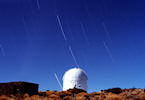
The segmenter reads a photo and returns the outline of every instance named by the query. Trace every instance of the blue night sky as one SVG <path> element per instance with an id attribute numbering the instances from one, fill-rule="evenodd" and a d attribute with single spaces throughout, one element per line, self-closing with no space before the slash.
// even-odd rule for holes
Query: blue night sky
<path id="1" fill-rule="evenodd" d="M 31 82 L 39 84 L 39 90 L 55 90 L 62 91 L 54 75 L 55 72 L 62 84 L 62 77 L 65 71 L 69 70 L 70 68 L 79 67 L 83 69 L 87 73 L 88 77 L 88 92 L 98 91 L 114 87 L 129 88 L 135 87 L 138 88 L 144 88 L 145 86 L 145 14 L 145 0 L 0 0 L 0 82 L 23 81 Z"/>

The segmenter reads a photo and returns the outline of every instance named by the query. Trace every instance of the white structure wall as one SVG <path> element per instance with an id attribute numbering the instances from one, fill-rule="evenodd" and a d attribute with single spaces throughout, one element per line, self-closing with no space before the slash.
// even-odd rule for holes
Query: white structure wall
<path id="1" fill-rule="evenodd" d="M 66 72 L 65 73 L 63 77 L 63 91 L 65 91 L 69 89 L 73 89 L 75 87 L 79 89 L 82 89 L 87 91 L 87 81 L 88 79 L 86 74 L 82 69 L 78 68 L 73 68 L 71 69 Z"/>

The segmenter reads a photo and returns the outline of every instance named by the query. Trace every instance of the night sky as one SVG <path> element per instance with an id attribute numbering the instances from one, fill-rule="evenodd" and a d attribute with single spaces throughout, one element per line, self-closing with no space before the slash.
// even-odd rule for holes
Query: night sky
<path id="1" fill-rule="evenodd" d="M 88 92 L 92 92 L 115 87 L 128 88 L 136 87 L 137 88 L 145 88 L 145 16 L 145 0 L 0 0 L 0 82 L 25 81 L 39 84 L 39 90 L 55 90 L 62 91 L 54 75 L 56 73 L 62 85 L 62 79 L 64 72 L 71 68 L 78 67 L 82 68 L 88 75 Z"/>

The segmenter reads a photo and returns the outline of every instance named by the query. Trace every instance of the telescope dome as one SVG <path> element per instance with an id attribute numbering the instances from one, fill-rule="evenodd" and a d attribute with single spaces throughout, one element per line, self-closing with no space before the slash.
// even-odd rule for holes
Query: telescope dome
<path id="1" fill-rule="evenodd" d="M 88 78 L 87 77 L 86 73 L 80 68 L 73 68 L 65 72 L 64 76 L 63 77 L 63 89 L 64 91 L 69 89 L 73 89 L 74 87 L 80 89 L 87 90 L 87 84 L 86 86 Z"/>

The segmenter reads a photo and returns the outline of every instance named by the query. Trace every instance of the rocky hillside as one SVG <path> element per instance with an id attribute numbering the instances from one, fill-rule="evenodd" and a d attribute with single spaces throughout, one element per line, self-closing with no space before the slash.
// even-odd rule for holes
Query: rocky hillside
<path id="1" fill-rule="evenodd" d="M 38 95 L 34 95 L 30 96 L 27 94 L 21 95 L 23 94 L 14 95 L 16 96 L 12 95 L 4 96 L 4 95 L 0 97 L 0 100 L 145 100 L 145 96 L 144 89 L 134 89 L 136 88 L 130 89 L 123 89 L 123 90 L 119 88 L 111 88 L 113 89 L 103 90 L 100 92 L 87 93 L 87 92 L 80 89 L 71 89 L 67 91 L 60 91 L 62 92 L 54 91 L 39 91 Z"/>

